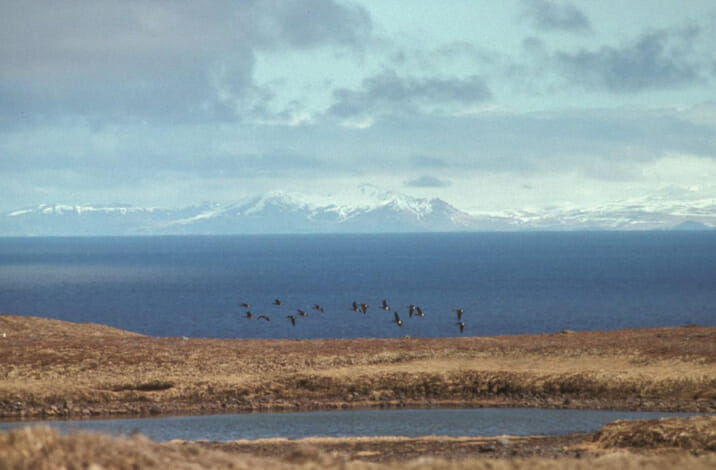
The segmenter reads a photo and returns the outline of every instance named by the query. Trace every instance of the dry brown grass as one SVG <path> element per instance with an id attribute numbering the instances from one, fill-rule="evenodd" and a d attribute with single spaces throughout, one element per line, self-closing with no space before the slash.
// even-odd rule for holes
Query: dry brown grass
<path id="1" fill-rule="evenodd" d="M 716 451 L 716 416 L 696 416 L 698 417 L 650 420 L 628 421 L 615 421 L 603 427 L 595 436 L 594 440 L 601 448 L 631 448 L 646 449 L 667 448 L 682 449 L 694 451 Z"/>
<path id="2" fill-rule="evenodd" d="M 8 336 L 0 339 L 0 416 L 53 416 L 279 410 L 284 409 L 327 409 L 341 407 L 456 406 L 521 406 L 615 408 L 704 411 L 716 411 L 716 328 L 691 327 L 490 337 L 328 340 L 255 340 L 152 338 L 99 325 L 71 323 L 38 318 L 0 315 L 0 330 Z"/>
<path id="3" fill-rule="evenodd" d="M 173 446 L 157 444 L 141 436 L 126 438 L 114 438 L 103 434 L 82 432 L 69 435 L 63 435 L 47 426 L 37 426 L 18 429 L 0 435 L 0 470 L 20 469 L 35 470 L 65 469 L 69 470 L 132 469 L 174 468 L 179 469 L 217 468 L 228 469 L 270 468 L 261 460 L 250 458 L 238 460 L 224 453 L 208 451 L 196 445 Z"/>
<path id="4" fill-rule="evenodd" d="M 91 469 L 210 469 L 335 469 L 353 470 L 368 469 L 383 470 L 406 469 L 489 469 L 493 470 L 550 469 L 562 470 L 601 469 L 648 469 L 661 470 L 677 468 L 687 468 L 692 470 L 711 469 L 716 467 L 716 453 L 709 452 L 698 455 L 681 452 L 637 454 L 624 450 L 556 459 L 539 457 L 499 459 L 481 457 L 453 458 L 437 458 L 429 456 L 414 458 L 408 453 L 393 452 L 394 459 L 379 463 L 365 461 L 360 455 L 327 449 L 319 442 L 293 442 L 286 444 L 289 448 L 277 457 L 258 456 L 253 453 L 229 448 L 211 449 L 204 445 L 184 442 L 156 443 L 141 436 L 119 438 L 93 433 L 78 433 L 63 435 L 48 427 L 38 426 L 17 429 L 0 435 L 0 470 Z M 396 441 L 393 446 L 415 445 L 415 439 L 404 442 Z"/>

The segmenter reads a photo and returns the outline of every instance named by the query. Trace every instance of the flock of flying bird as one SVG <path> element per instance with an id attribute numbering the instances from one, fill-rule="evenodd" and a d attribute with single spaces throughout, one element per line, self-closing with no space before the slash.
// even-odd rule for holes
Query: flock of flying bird
<path id="1" fill-rule="evenodd" d="M 254 317 L 258 320 L 271 321 L 270 317 L 264 314 L 256 315 L 249 310 L 252 306 L 248 303 L 244 302 L 240 304 L 246 311 L 244 316 L 248 319 L 253 319 Z M 411 304 L 407 307 L 409 317 L 424 317 L 425 315 L 420 307 L 416 305 Z M 459 328 L 460 333 L 462 334 L 466 325 L 462 319 L 464 311 L 461 307 L 453 310 L 457 316 L 457 322 L 455 323 Z M 296 310 L 296 314 L 290 314 L 285 316 L 291 323 L 295 328 L 297 317 L 307 317 L 308 313 L 300 308 Z M 358 313 L 367 314 L 369 305 L 365 303 L 352 302 L 351 310 Z M 398 327 L 402 327 L 403 323 L 398 312 L 393 310 L 393 319 L 390 323 L 395 323 Z M 392 310 L 386 299 L 382 299 L 381 309 L 387 311 Z M 325 312 L 324 308 L 318 304 L 314 304 L 311 308 L 318 312 Z M 271 304 L 277 307 L 281 307 L 285 303 L 277 298 Z"/>

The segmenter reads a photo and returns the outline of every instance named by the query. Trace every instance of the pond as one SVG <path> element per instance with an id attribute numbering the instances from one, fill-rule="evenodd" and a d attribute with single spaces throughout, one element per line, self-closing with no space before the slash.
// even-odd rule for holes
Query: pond
<path id="1" fill-rule="evenodd" d="M 609 422 L 620 419 L 651 419 L 663 417 L 694 415 L 689 413 L 643 412 L 604 410 L 575 410 L 516 408 L 477 408 L 473 409 L 420 409 L 332 411 L 209 415 L 126 419 L 47 421 L 0 422 L 0 430 L 32 424 L 49 424 L 65 432 L 79 430 L 91 430 L 120 435 L 124 435 L 138 432 L 156 441 L 166 441 L 174 439 L 224 441 L 278 437 L 297 439 L 312 436 L 346 437 L 359 436 L 404 436 L 411 437 L 429 435 L 457 436 L 534 435 L 558 435 L 574 433 L 593 432 Z"/>

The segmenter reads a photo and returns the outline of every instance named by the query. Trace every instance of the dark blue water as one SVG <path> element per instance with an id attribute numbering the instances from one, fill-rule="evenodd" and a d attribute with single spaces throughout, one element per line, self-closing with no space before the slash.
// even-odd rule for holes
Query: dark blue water
<path id="1" fill-rule="evenodd" d="M 44 422 L 65 431 L 78 430 L 92 430 L 115 434 L 127 434 L 138 432 L 156 441 L 165 441 L 173 439 L 222 441 L 279 437 L 296 439 L 312 436 L 349 437 L 358 436 L 403 436 L 412 437 L 428 435 L 446 436 L 545 435 L 559 435 L 595 431 L 609 422 L 619 419 L 652 419 L 670 416 L 688 416 L 685 413 L 638 412 L 591 410 L 515 409 L 485 409 L 425 409 L 340 411 L 292 413 L 233 414 L 203 416 L 75 421 L 54 421 Z M 0 430 L 36 423 L 20 422 L 0 422 Z"/>
<path id="2" fill-rule="evenodd" d="M 691 323 L 716 326 L 716 232 L 542 233 L 191 237 L 87 238 L 0 238 L 0 312 L 106 324 L 155 336 L 308 338 L 327 337 L 459 336 L 453 308 L 464 308 L 465 335 L 485 335 L 548 332 L 564 329 L 591 330 L 684 325 Z M 270 315 L 271 322 L 244 319 L 240 302 L 251 302 L 253 313 Z M 378 308 L 385 297 L 405 322 L 401 328 L 391 322 L 393 315 Z M 310 312 L 293 327 L 285 316 L 299 308 Z M 353 300 L 370 304 L 367 316 L 349 310 Z M 408 318 L 407 306 L 412 303 L 423 307 L 424 318 Z M 325 314 L 309 310 L 315 302 L 325 306 Z M 277 296 L 285 303 L 280 307 L 271 305 Z"/>

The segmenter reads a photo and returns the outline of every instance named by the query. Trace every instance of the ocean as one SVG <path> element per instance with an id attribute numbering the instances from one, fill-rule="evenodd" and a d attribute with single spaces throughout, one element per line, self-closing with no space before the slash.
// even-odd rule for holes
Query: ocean
<path id="1" fill-rule="evenodd" d="M 663 232 L 549 232 L 353 235 L 298 235 L 46 238 L 0 238 L 0 313 L 39 316 L 79 322 L 95 322 L 154 336 L 262 338 L 446 337 L 460 335 L 455 309 L 463 308 L 464 336 L 556 332 L 562 330 L 602 330 L 695 324 L 716 326 L 716 232 Z M 367 315 L 352 311 L 352 301 L 368 303 Z M 409 304 L 419 305 L 425 316 L 409 318 Z M 245 318 L 244 302 L 251 304 L 252 319 Z M 393 311 L 398 311 L 403 326 L 395 324 Z M 387 312 L 379 307 L 384 298 L 391 307 Z M 315 303 L 323 306 L 324 313 L 311 309 Z M 262 314 L 270 317 L 270 322 L 255 319 Z M 297 315 L 297 308 L 307 312 L 307 317 Z M 294 327 L 286 315 L 296 316 Z"/>

